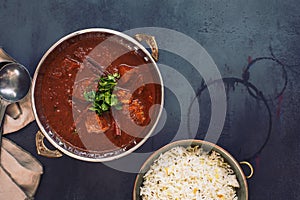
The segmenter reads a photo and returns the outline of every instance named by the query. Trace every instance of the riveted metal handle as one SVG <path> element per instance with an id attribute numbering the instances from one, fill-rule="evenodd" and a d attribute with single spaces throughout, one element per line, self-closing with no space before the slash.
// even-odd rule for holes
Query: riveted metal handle
<path id="1" fill-rule="evenodd" d="M 46 147 L 44 143 L 44 138 L 45 136 L 40 132 L 42 131 L 38 131 L 36 134 L 36 145 L 37 153 L 42 156 L 44 156 L 50 158 L 57 158 L 62 157 L 63 154 L 60 151 L 56 150 L 51 150 Z"/>
<path id="2" fill-rule="evenodd" d="M 151 54 L 154 60 L 157 61 L 158 61 L 158 47 L 154 36 L 149 35 L 145 34 L 137 34 L 133 37 L 140 42 L 145 41 L 150 47 L 152 52 Z"/>
<path id="3" fill-rule="evenodd" d="M 253 167 L 249 162 L 245 161 L 241 161 L 240 164 L 243 165 L 247 165 L 248 166 L 250 170 L 250 174 L 247 176 L 245 177 L 248 179 L 249 179 L 253 176 L 254 172 L 254 168 Z"/>

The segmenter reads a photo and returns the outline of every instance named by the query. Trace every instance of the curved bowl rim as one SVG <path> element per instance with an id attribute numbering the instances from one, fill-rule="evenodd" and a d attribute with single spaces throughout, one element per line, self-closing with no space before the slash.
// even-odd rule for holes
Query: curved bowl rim
<path id="1" fill-rule="evenodd" d="M 133 200 L 137 200 L 136 198 L 137 186 L 139 177 L 146 172 L 145 169 L 147 165 L 151 162 L 153 163 L 154 159 L 158 157 L 161 154 L 167 151 L 176 146 L 182 146 L 186 147 L 186 144 L 190 143 L 190 144 L 194 143 L 201 145 L 207 145 L 218 150 L 219 151 L 225 154 L 233 163 L 237 168 L 238 169 L 238 173 L 241 174 L 243 182 L 245 186 L 245 193 L 246 200 L 248 200 L 248 185 L 243 171 L 240 165 L 236 159 L 227 151 L 221 147 L 217 145 L 207 141 L 196 139 L 186 139 L 184 140 L 179 140 L 168 144 L 160 148 L 150 155 L 142 165 L 140 169 L 140 170 L 136 176 L 133 189 Z"/>
<path id="2" fill-rule="evenodd" d="M 137 149 L 145 143 L 148 138 L 149 138 L 156 127 L 161 116 L 164 104 L 164 86 L 161 73 L 155 61 L 151 55 L 146 49 L 143 45 L 130 36 L 118 31 L 110 29 L 102 28 L 87 28 L 70 33 L 60 39 L 51 46 L 43 55 L 38 64 L 33 77 L 32 82 L 31 96 L 31 100 L 34 116 L 39 127 L 43 134 L 52 145 L 66 155 L 79 160 L 91 162 L 102 162 L 111 161 L 125 156 L 131 153 Z M 65 149 L 60 146 L 51 138 L 47 132 L 39 119 L 36 108 L 35 104 L 35 100 L 34 96 L 36 81 L 40 69 L 44 61 L 51 52 L 59 45 L 63 42 L 75 36 L 85 33 L 92 33 L 90 32 L 109 33 L 119 36 L 136 45 L 150 58 L 151 62 L 156 69 L 159 79 L 161 86 L 161 97 L 160 108 L 156 119 L 153 125 L 145 137 L 139 142 L 131 148 L 119 154 L 110 157 L 98 158 L 93 158 L 83 157 L 75 154 Z"/>

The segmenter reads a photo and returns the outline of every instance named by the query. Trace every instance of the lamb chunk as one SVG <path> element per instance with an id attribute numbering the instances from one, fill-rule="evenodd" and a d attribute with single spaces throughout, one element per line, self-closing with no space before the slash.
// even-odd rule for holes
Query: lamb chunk
<path id="1" fill-rule="evenodd" d="M 137 70 L 133 67 L 123 64 L 121 65 L 120 65 L 118 69 L 119 69 L 119 73 L 121 77 L 121 78 L 118 83 L 118 84 L 123 85 L 130 85 L 131 83 L 131 82 L 135 81 L 135 77 L 136 78 L 138 74 L 137 75 Z"/>
<path id="2" fill-rule="evenodd" d="M 110 124 L 107 119 L 106 116 L 102 116 L 98 115 L 94 112 L 87 112 L 85 122 L 86 130 L 90 133 L 104 133 L 110 128 Z"/>
<path id="3" fill-rule="evenodd" d="M 118 68 L 120 75 L 122 76 L 129 71 L 133 69 L 134 68 L 130 66 L 125 64 L 121 64 Z"/>
<path id="4" fill-rule="evenodd" d="M 85 59 L 87 55 L 92 49 L 93 48 L 89 48 L 79 47 L 74 51 L 74 55 L 75 59 L 79 61 L 79 62 L 83 62 Z"/>
<path id="5" fill-rule="evenodd" d="M 85 78 L 81 80 L 74 83 L 73 93 L 73 97 L 74 97 L 82 101 L 85 101 L 84 94 L 84 93 L 92 90 L 96 91 L 97 89 L 98 84 L 96 79 L 92 77 L 93 78 Z"/>
<path id="6" fill-rule="evenodd" d="M 119 72 L 121 76 L 121 78 L 118 82 L 119 85 L 133 92 L 135 91 L 133 90 L 137 90 L 137 93 L 140 94 L 143 92 L 145 85 L 144 86 L 143 74 L 139 74 L 142 72 L 137 68 L 136 67 L 132 67 L 123 64 L 119 66 Z"/>
<path id="7" fill-rule="evenodd" d="M 67 57 L 63 60 L 62 65 L 62 67 L 66 69 L 67 72 L 70 72 L 72 70 L 81 68 L 80 67 L 80 63 L 77 61 L 69 57 Z"/>
<path id="8" fill-rule="evenodd" d="M 106 71 L 106 67 L 97 62 L 94 58 L 87 56 L 85 61 L 83 63 L 86 67 L 92 71 L 93 73 L 101 75 L 104 75 Z"/>

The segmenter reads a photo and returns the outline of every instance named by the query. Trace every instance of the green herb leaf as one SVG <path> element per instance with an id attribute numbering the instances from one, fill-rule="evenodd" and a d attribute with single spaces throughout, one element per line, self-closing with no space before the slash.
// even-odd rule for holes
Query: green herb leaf
<path id="1" fill-rule="evenodd" d="M 118 100 L 116 95 L 114 94 L 112 94 L 110 100 L 111 104 L 109 105 L 114 106 L 118 104 Z"/>
<path id="2" fill-rule="evenodd" d="M 122 106 L 119 102 L 117 97 L 114 93 L 113 95 L 114 88 L 117 84 L 117 80 L 121 77 L 119 73 L 115 73 L 113 74 L 109 74 L 106 76 L 100 78 L 98 83 L 98 87 L 97 91 L 94 91 L 84 92 L 84 97 L 88 102 L 92 102 L 93 106 L 89 108 L 89 110 L 97 112 L 100 116 L 103 112 L 109 111 L 110 107 L 114 106 L 117 110 L 121 110 Z"/>
<path id="3" fill-rule="evenodd" d="M 84 98 L 88 101 L 94 101 L 96 94 L 96 92 L 95 91 L 92 91 L 88 92 L 84 92 Z"/>
<path id="4" fill-rule="evenodd" d="M 109 104 L 103 103 L 101 106 L 101 107 L 103 111 L 107 111 L 109 108 L 110 107 Z"/>
<path id="5" fill-rule="evenodd" d="M 118 104 L 113 107 L 117 110 L 121 110 L 122 109 L 122 105 L 120 104 Z"/>

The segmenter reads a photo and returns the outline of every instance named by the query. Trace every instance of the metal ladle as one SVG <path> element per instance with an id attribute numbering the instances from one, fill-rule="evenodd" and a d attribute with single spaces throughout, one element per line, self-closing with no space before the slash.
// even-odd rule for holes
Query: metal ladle
<path id="1" fill-rule="evenodd" d="M 26 68 L 22 65 L 17 63 L 9 63 L 2 67 L 0 71 L 0 154 L 1 152 L 2 137 L 3 131 L 3 121 L 6 109 L 6 108 L 9 104 L 17 102 L 21 100 L 26 96 L 29 91 L 31 84 L 31 78 L 29 73 Z"/>

